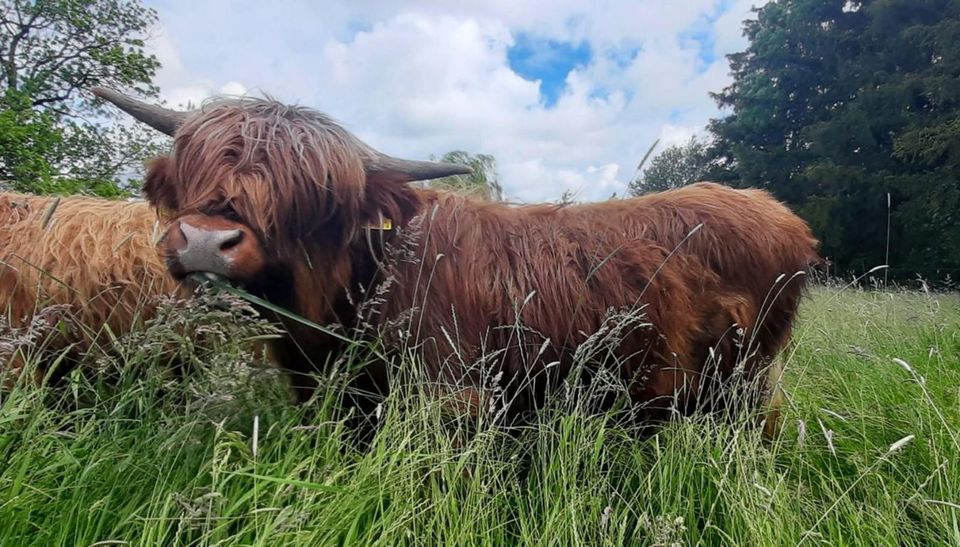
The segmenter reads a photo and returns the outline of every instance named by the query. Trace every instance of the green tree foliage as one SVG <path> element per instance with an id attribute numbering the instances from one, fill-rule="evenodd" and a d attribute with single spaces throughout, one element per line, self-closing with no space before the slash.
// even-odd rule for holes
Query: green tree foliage
<path id="1" fill-rule="evenodd" d="M 150 82 L 160 62 L 144 51 L 144 37 L 156 18 L 155 13 L 133 0 L 0 0 L 0 183 L 14 189 L 41 193 L 80 192 L 108 195 L 121 194 L 123 178 L 157 147 L 154 136 L 141 127 L 107 123 L 118 114 L 96 101 L 86 90 L 91 86 L 100 85 L 131 91 L 148 96 L 156 96 L 156 89 Z"/>
<path id="2" fill-rule="evenodd" d="M 50 180 L 53 176 L 53 168 L 48 160 L 62 144 L 62 137 L 55 127 L 55 116 L 51 113 L 34 110 L 28 97 L 21 93 L 10 90 L 0 98 L 0 174 L 0 181 L 19 189 L 18 181 L 31 181 Z"/>
<path id="3" fill-rule="evenodd" d="M 469 166 L 473 169 L 473 173 L 469 175 L 456 175 L 428 181 L 428 185 L 433 188 L 448 190 L 473 196 L 489 201 L 503 201 L 503 191 L 498 177 L 496 161 L 493 155 L 479 154 L 473 155 L 465 151 L 455 150 L 442 155 L 437 161 Z"/>
<path id="4" fill-rule="evenodd" d="M 688 142 L 682 145 L 675 145 L 668 148 L 653 158 L 647 168 L 633 181 L 629 184 L 628 191 L 631 195 L 640 195 L 679 187 L 703 180 L 708 171 L 710 159 L 708 143 L 693 137 Z"/>
<path id="5" fill-rule="evenodd" d="M 822 251 L 842 272 L 861 271 L 886 263 L 887 195 L 891 196 L 890 264 L 892 277 L 909 278 L 917 274 L 936 279 L 960 274 L 960 57 L 960 0 L 775 0 L 757 10 L 757 18 L 744 24 L 750 44 L 746 51 L 729 56 L 734 83 L 713 97 L 732 114 L 711 122 L 710 128 L 717 141 L 714 155 L 733 185 L 764 186 L 791 205 L 810 222 L 822 243 Z"/>

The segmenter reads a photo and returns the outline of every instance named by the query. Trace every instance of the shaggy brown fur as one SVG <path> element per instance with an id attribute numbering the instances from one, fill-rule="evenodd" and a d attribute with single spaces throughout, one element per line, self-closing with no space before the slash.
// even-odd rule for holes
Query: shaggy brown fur
<path id="1" fill-rule="evenodd" d="M 151 309 L 142 305 L 152 296 L 175 291 L 176 287 L 157 252 L 154 239 L 163 233 L 155 213 L 146 202 L 123 202 L 81 197 L 64 197 L 52 208 L 55 198 L 8 193 L 0 194 L 0 308 L 13 329 L 28 327 L 41 310 L 57 310 L 48 314 L 51 331 L 60 335 L 46 341 L 51 349 L 62 348 L 69 344 L 77 344 L 76 349 L 82 351 L 104 341 L 107 327 L 117 336 L 127 332 L 142 320 L 150 316 Z M 61 318 L 73 326 L 61 332 L 53 327 Z M 14 359 L 7 368 L 18 368 L 19 359 Z"/>
<path id="2" fill-rule="evenodd" d="M 683 413 L 700 404 L 715 408 L 710 397 L 741 363 L 748 379 L 754 378 L 787 343 L 805 281 L 801 273 L 817 260 L 816 242 L 805 223 L 766 193 L 702 183 L 651 196 L 572 206 L 491 204 L 413 187 L 401 176 L 363 170 L 369 149 L 322 114 L 269 101 L 248 99 L 217 103 L 190 117 L 177 131 L 172 155 L 152 162 L 145 191 L 153 203 L 198 228 L 244 230 L 243 258 L 231 279 L 313 321 L 350 328 L 366 319 L 384 328 L 393 349 L 415 346 L 429 380 L 453 384 L 469 407 L 483 408 L 492 392 L 505 393 L 506 416 L 517 417 L 540 406 L 546 394 L 571 372 L 576 352 L 591 334 L 609 325 L 609 310 L 641 305 L 648 326 L 633 325 L 618 334 L 614 348 L 582 358 L 590 372 L 606 367 L 629 384 L 629 394 L 642 418 L 663 419 L 672 400 Z M 291 336 L 273 348 L 280 362 L 297 373 L 313 370 L 342 349 L 338 339 L 288 321 Z M 411 243 L 416 260 L 386 260 L 385 247 L 401 244 L 402 232 L 417 232 Z M 183 236 L 175 222 L 164 243 L 173 270 Z M 382 364 L 369 366 L 367 382 L 384 388 L 384 370 Z M 382 216 L 393 221 L 394 230 L 369 230 Z M 357 314 L 363 300 L 377 309 L 364 318 Z M 490 390 L 483 377 L 498 379 L 500 389 Z M 397 319 L 412 308 L 415 313 L 398 327 Z M 302 395 L 312 387 L 304 381 Z"/>

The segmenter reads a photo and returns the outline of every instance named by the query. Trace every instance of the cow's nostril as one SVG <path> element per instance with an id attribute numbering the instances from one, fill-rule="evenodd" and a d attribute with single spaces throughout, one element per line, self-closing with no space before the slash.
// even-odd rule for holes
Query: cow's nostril
<path id="1" fill-rule="evenodd" d="M 237 229 L 235 230 L 230 230 L 223 234 L 223 238 L 221 239 L 219 247 L 221 251 L 226 251 L 237 246 L 242 242 L 244 235 L 242 230 Z"/>

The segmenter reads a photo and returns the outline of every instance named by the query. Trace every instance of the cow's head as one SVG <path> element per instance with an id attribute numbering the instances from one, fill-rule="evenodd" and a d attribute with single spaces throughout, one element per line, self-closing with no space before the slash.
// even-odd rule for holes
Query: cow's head
<path id="1" fill-rule="evenodd" d="M 95 93 L 155 129 L 174 137 L 173 152 L 150 162 L 143 192 L 151 203 L 164 213 L 169 225 L 160 247 L 172 275 L 181 280 L 196 274 L 211 274 L 245 285 L 293 282 L 298 269 L 311 268 L 310 278 L 337 277 L 346 274 L 336 260 L 361 229 L 397 214 L 404 197 L 389 197 L 405 187 L 405 182 L 469 173 L 470 169 L 461 165 L 403 160 L 379 153 L 323 114 L 308 108 L 285 105 L 272 100 L 246 98 L 214 101 L 193 112 L 178 112 L 140 102 L 110 90 L 96 88 Z"/>

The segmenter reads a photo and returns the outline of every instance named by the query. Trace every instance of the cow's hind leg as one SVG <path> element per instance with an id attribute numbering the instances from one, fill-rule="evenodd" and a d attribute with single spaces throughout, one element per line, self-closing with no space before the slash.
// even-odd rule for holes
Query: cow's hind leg
<path id="1" fill-rule="evenodd" d="M 765 440 L 773 440 L 779 435 L 781 428 L 781 409 L 785 401 L 785 395 L 782 387 L 783 373 L 783 366 L 779 358 L 774 358 L 766 372 L 765 397 L 763 403 L 764 408 L 760 418 L 763 428 L 763 436 Z"/>

